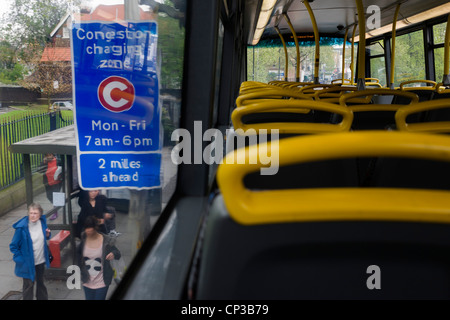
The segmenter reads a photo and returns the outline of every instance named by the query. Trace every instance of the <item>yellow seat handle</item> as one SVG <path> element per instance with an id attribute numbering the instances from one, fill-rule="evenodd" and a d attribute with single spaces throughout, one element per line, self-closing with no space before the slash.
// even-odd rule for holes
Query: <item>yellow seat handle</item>
<path id="1" fill-rule="evenodd" d="M 237 107 L 242 107 L 249 104 L 253 104 L 255 99 L 280 99 L 284 97 L 299 99 L 307 99 L 311 101 L 312 97 L 303 94 L 297 91 L 280 88 L 275 87 L 273 88 L 266 88 L 263 90 L 258 90 L 258 91 L 240 95 L 236 100 Z"/>
<path id="2" fill-rule="evenodd" d="M 395 115 L 395 118 L 397 129 L 401 131 L 420 132 L 448 133 L 450 132 L 450 121 L 425 122 L 423 123 L 414 123 L 408 124 L 405 119 L 410 115 L 415 113 L 446 108 L 450 108 L 450 99 L 439 99 L 437 100 L 426 101 L 411 105 L 406 108 L 402 108 L 397 111 Z"/>
<path id="3" fill-rule="evenodd" d="M 429 80 L 410 80 L 408 81 L 402 82 L 400 85 L 400 90 L 417 89 L 423 89 L 436 90 L 437 86 L 437 84 L 435 81 Z M 415 83 L 423 83 L 430 84 L 433 86 L 421 87 L 406 87 L 404 86 L 408 84 L 412 84 Z"/>
<path id="4" fill-rule="evenodd" d="M 331 84 L 348 84 L 352 85 L 353 84 L 352 80 L 348 79 L 335 79 L 331 81 Z"/>
<path id="5" fill-rule="evenodd" d="M 368 82 L 378 83 L 381 81 L 377 78 L 365 78 L 365 81 Z"/>
<path id="6" fill-rule="evenodd" d="M 370 97 L 370 98 L 374 95 L 393 95 L 405 97 L 410 99 L 411 103 L 410 104 L 416 103 L 420 100 L 417 94 L 410 92 L 396 90 L 386 89 L 368 89 L 366 90 L 361 90 L 354 92 L 345 94 L 341 96 L 340 101 L 339 101 L 341 105 L 347 105 L 346 103 L 351 99 L 364 96 L 366 97 Z"/>
<path id="7" fill-rule="evenodd" d="M 338 86 L 340 86 L 340 83 L 339 85 L 335 84 L 309 84 L 311 85 L 307 85 L 301 88 L 300 89 L 299 91 L 303 93 L 312 93 L 314 94 L 317 90 L 321 90 L 320 88 L 326 89 L 327 88 Z"/>
<path id="8" fill-rule="evenodd" d="M 446 93 L 450 93 L 450 88 L 446 87 L 443 83 L 438 83 L 440 84 L 437 84 L 436 92 L 440 94 Z"/>
<path id="9" fill-rule="evenodd" d="M 303 136 L 283 139 L 275 142 L 255 145 L 230 152 L 224 159 L 223 163 L 219 165 L 217 179 L 226 207 L 232 219 L 241 224 L 249 225 L 269 223 L 285 223 L 310 221 L 379 220 L 450 223 L 450 192 L 436 190 L 381 188 L 326 188 L 253 191 L 246 188 L 243 181 L 245 176 L 275 164 L 282 167 L 295 164 L 342 158 L 383 156 L 419 158 L 446 161 L 450 161 L 450 137 L 442 135 L 393 131 L 365 131 Z M 271 156 L 272 162 L 268 162 L 264 151 Z"/>
<path id="10" fill-rule="evenodd" d="M 299 134 L 304 133 L 314 133 L 349 131 L 353 120 L 353 113 L 346 107 L 338 105 L 319 101 L 307 100 L 293 100 L 260 101 L 243 107 L 237 108 L 233 111 L 231 116 L 234 129 L 241 129 L 245 132 L 251 129 L 258 131 L 264 129 L 269 131 L 274 129 L 279 130 L 279 133 L 295 133 Z M 315 110 L 328 112 L 338 114 L 342 116 L 342 121 L 337 124 L 298 122 L 286 122 L 258 123 L 247 124 L 243 123 L 242 118 L 248 114 L 275 112 L 283 113 L 307 113 L 311 110 Z"/>

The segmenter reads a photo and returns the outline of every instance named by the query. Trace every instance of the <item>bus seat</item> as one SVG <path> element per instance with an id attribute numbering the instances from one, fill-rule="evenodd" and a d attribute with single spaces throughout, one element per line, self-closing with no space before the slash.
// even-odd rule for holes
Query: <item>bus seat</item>
<path id="1" fill-rule="evenodd" d="M 243 179 L 249 172 L 256 172 L 262 168 L 262 164 L 238 165 L 225 162 L 219 166 L 217 180 L 221 193 L 215 197 L 206 223 L 196 289 L 196 299 L 238 300 L 243 299 L 427 299 L 450 299 L 450 193 L 446 191 L 426 190 L 409 190 L 390 188 L 340 188 L 251 191 L 245 188 Z M 450 153 L 441 151 L 450 149 L 450 136 L 401 132 L 371 132 L 367 131 L 305 136 L 282 140 L 278 145 L 280 166 L 346 157 L 365 156 L 401 156 L 450 161 Z M 254 146 L 249 152 L 259 152 Z M 379 279 L 373 276 L 378 272 Z"/>
<path id="2" fill-rule="evenodd" d="M 450 133 L 450 98 L 445 99 L 440 99 L 422 102 L 398 110 L 395 116 L 397 129 L 402 131 L 442 133 Z M 410 117 L 418 114 L 423 114 L 425 115 L 420 122 L 416 123 L 410 121 Z"/>
<path id="3" fill-rule="evenodd" d="M 434 81 L 428 80 L 411 80 L 400 83 L 399 89 L 401 90 L 416 93 L 419 98 L 419 102 L 427 101 L 432 100 L 438 84 Z M 395 96 L 392 103 L 397 104 L 409 104 L 410 100 L 405 97 L 399 96 Z M 415 84 L 417 83 L 424 83 L 430 86 L 412 87 L 406 87 L 406 85 L 411 84 Z"/>
<path id="4" fill-rule="evenodd" d="M 304 134 L 330 132 L 349 131 L 353 118 L 353 114 L 345 107 L 338 105 L 319 101 L 295 99 L 284 100 L 268 101 L 266 100 L 242 107 L 234 109 L 231 116 L 234 129 L 241 129 L 245 132 L 252 129 L 257 131 L 261 129 L 269 130 L 278 129 L 280 134 Z M 314 123 L 314 111 L 320 111 L 341 116 L 341 122 L 337 123 Z"/>
<path id="5" fill-rule="evenodd" d="M 405 106 L 406 105 L 372 103 L 370 104 L 358 104 L 348 105 L 346 101 L 354 101 L 353 98 L 364 97 L 368 97 L 375 98 L 375 102 L 380 102 L 379 100 L 381 96 L 387 96 L 389 100 L 391 96 L 401 96 L 409 99 L 411 104 L 418 102 L 418 96 L 414 93 L 402 91 L 386 89 L 367 89 L 345 94 L 339 100 L 341 105 L 346 106 L 354 113 L 354 118 L 352 126 L 352 130 L 383 130 L 392 129 L 395 125 L 395 114 L 397 110 Z"/>

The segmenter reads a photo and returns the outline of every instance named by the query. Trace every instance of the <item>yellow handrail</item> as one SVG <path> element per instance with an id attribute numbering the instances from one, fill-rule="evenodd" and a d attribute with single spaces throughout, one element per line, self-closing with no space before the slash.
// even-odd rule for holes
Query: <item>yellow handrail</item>
<path id="1" fill-rule="evenodd" d="M 298 134 L 303 133 L 307 134 L 312 133 L 337 132 L 350 130 L 353 119 L 353 113 L 346 107 L 334 104 L 319 101 L 305 100 L 293 100 L 264 101 L 238 108 L 233 111 L 231 117 L 234 129 L 241 129 L 245 131 L 252 129 L 258 131 L 262 129 L 270 130 L 275 129 L 279 130 L 279 134 L 294 133 Z M 247 124 L 243 123 L 242 118 L 247 115 L 251 114 L 272 112 L 281 113 L 307 113 L 311 110 L 316 110 L 339 114 L 342 116 L 342 121 L 337 124 L 298 122 L 287 122 L 257 123 Z"/>
<path id="2" fill-rule="evenodd" d="M 443 81 L 442 79 L 443 84 L 447 86 L 450 85 L 450 33 L 450 15 L 449 13 L 446 28 L 445 38 L 444 51 L 444 70 Z"/>
<path id="3" fill-rule="evenodd" d="M 314 83 L 317 84 L 319 83 L 319 77 L 320 55 L 320 40 L 318 28 L 317 23 L 315 17 L 308 0 L 303 1 L 303 2 L 310 16 L 313 28 L 315 41 L 315 53 L 314 74 Z"/>
<path id="4" fill-rule="evenodd" d="M 289 64 L 287 47 L 283 37 L 278 27 L 279 26 L 275 26 L 275 29 L 277 32 L 283 45 L 285 56 L 285 65 L 284 76 L 284 80 L 287 81 L 288 79 L 288 66 Z"/>
<path id="5" fill-rule="evenodd" d="M 401 131 L 419 132 L 446 133 L 450 133 L 450 121 L 438 121 L 434 122 L 414 123 L 410 124 L 406 123 L 406 118 L 411 114 L 427 111 L 441 109 L 446 108 L 450 108 L 450 99 L 439 99 L 435 100 L 427 101 L 422 102 L 400 109 L 396 112 L 395 118 L 397 129 Z"/>
<path id="6" fill-rule="evenodd" d="M 237 150 L 228 154 L 218 169 L 217 180 L 227 209 L 232 219 L 241 224 L 247 225 L 317 221 L 403 221 L 433 223 L 450 223 L 450 191 L 390 188 L 326 188 L 252 191 L 246 188 L 243 181 L 246 175 L 274 165 L 282 166 L 333 159 L 361 157 L 382 157 L 386 156 L 419 158 L 446 161 L 450 161 L 450 137 L 442 135 L 404 132 L 363 131 L 304 136 L 284 139 L 271 143 L 260 144 Z M 262 161 L 264 156 L 263 150 L 269 151 L 274 164 Z M 254 163 L 249 160 L 258 159 Z"/>
<path id="7" fill-rule="evenodd" d="M 356 2 L 358 16 L 359 32 L 358 58 L 358 76 L 357 83 L 358 89 L 365 89 L 365 53 L 366 47 L 365 30 L 365 26 L 366 22 L 364 9 L 362 0 L 355 0 Z"/>
<path id="8" fill-rule="evenodd" d="M 393 23 L 392 28 L 391 52 L 391 66 L 390 83 L 389 87 L 394 90 L 394 84 L 395 64 L 395 55 L 396 35 L 396 25 L 400 8 L 401 4 L 402 3 L 398 3 L 396 7 L 396 11 L 395 11 Z"/>
<path id="9" fill-rule="evenodd" d="M 346 29 L 344 39 L 343 45 L 342 62 L 342 73 L 341 71 L 342 76 L 341 78 L 342 80 L 341 84 L 342 83 L 343 85 L 346 79 L 345 78 L 345 55 L 346 45 L 348 33 L 348 29 Z M 350 80 L 348 80 L 349 82 L 349 84 L 352 84 L 352 81 Z"/>
<path id="10" fill-rule="evenodd" d="M 290 29 L 293 36 L 296 48 L 296 56 L 297 60 L 296 67 L 296 81 L 299 82 L 300 80 L 300 56 L 299 45 L 296 33 L 292 24 L 287 14 L 285 13 L 283 13 L 283 17 L 284 17 Z"/>
<path id="11" fill-rule="evenodd" d="M 356 23 L 353 28 L 352 36 L 351 53 L 351 68 L 350 66 L 351 71 L 351 75 L 350 77 L 352 86 L 354 83 L 355 85 L 354 80 L 354 44 L 355 36 L 357 25 Z"/>

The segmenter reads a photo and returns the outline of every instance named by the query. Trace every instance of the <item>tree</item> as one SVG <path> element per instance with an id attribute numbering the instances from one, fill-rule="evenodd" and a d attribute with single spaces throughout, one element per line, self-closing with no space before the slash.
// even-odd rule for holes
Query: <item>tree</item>
<path id="1" fill-rule="evenodd" d="M 72 88 L 72 79 L 71 64 L 65 61 L 60 61 L 52 60 L 50 53 L 45 62 L 41 62 L 40 56 L 35 56 L 34 61 L 31 63 L 34 65 L 33 74 L 18 83 L 24 87 L 32 91 L 40 92 L 47 100 L 48 105 L 50 106 L 50 98 L 55 95 L 63 93 L 70 93 Z M 51 53 L 51 50 L 46 51 Z"/>
<path id="2" fill-rule="evenodd" d="M 79 3 L 81 0 L 12 0 L 9 12 L 2 17 L 0 25 L 0 32 L 2 39 L 0 58 L 0 73 L 4 75 L 1 79 L 12 82 L 16 82 L 23 78 L 23 74 L 35 68 L 36 57 L 41 55 L 46 44 L 49 40 L 50 33 L 60 20 L 68 11 L 71 7 Z"/>

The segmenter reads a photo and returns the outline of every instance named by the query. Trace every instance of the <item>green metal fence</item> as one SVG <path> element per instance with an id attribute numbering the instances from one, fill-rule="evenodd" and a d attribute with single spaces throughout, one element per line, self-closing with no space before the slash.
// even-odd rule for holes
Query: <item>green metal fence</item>
<path id="1" fill-rule="evenodd" d="M 9 150 L 9 146 L 19 141 L 46 133 L 69 125 L 73 124 L 73 116 L 72 112 L 62 114 L 61 112 L 41 113 L 27 111 L 21 113 L 15 113 L 9 116 L 6 114 L 0 118 L 0 191 L 20 180 L 24 177 L 23 166 L 23 159 L 22 154 L 12 153 Z M 38 170 L 43 158 L 43 154 L 31 154 L 32 171 Z"/>

